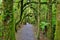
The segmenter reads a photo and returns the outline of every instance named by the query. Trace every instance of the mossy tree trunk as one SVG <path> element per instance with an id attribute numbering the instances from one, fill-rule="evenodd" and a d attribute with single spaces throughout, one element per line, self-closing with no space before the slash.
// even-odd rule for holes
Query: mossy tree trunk
<path id="1" fill-rule="evenodd" d="M 60 4 L 57 4 L 57 8 L 56 12 L 57 10 L 56 15 L 56 25 L 55 36 L 54 40 L 60 40 Z"/>
<path id="2" fill-rule="evenodd" d="M 41 4 L 39 4 L 38 5 L 38 18 L 37 16 L 38 22 L 37 24 L 38 30 L 37 40 L 40 40 L 40 12 Z M 42 1 L 40 0 L 38 0 L 39 3 Z"/>
<path id="3" fill-rule="evenodd" d="M 2 6 L 0 9 L 0 40 L 2 40 L 2 34 L 3 30 L 2 23 Z"/>
<path id="4" fill-rule="evenodd" d="M 52 0 L 49 0 L 48 7 L 48 22 L 49 24 L 48 25 L 47 36 L 49 40 L 52 40 Z"/>
<path id="5" fill-rule="evenodd" d="M 13 7 L 13 0 L 3 0 L 3 4 L 2 2 L 3 6 L 3 26 L 2 27 L 4 28 L 2 33 L 3 35 L 2 36 L 2 40 L 15 40 L 15 27 L 14 20 Z"/>

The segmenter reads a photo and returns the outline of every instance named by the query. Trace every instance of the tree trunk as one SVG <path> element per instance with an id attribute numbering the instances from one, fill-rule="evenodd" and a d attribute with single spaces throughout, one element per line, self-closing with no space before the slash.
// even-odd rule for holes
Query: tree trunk
<path id="1" fill-rule="evenodd" d="M 56 19 L 56 27 L 55 36 L 54 40 L 60 40 L 60 4 L 57 4 L 57 8 Z"/>
<path id="2" fill-rule="evenodd" d="M 37 39 L 40 40 L 40 10 L 41 4 L 39 4 L 38 5 L 38 18 L 37 16 L 38 21 L 37 25 L 38 29 Z M 40 0 L 38 0 L 39 3 L 42 1 Z"/>
<path id="3" fill-rule="evenodd" d="M 13 0 L 3 0 L 3 4 L 2 2 L 3 6 L 3 26 L 2 27 L 4 28 L 2 33 L 3 35 L 2 36 L 2 40 L 15 40 L 15 27 L 14 20 L 13 7 Z"/>
<path id="4" fill-rule="evenodd" d="M 49 11 L 48 9 L 49 13 L 48 11 L 48 22 L 49 24 L 48 25 L 47 36 L 49 40 L 52 40 L 52 0 L 49 0 L 48 7 Z"/>
<path id="5" fill-rule="evenodd" d="M 3 30 L 2 23 L 2 8 L 0 8 L 0 40 L 2 40 L 2 34 Z"/>

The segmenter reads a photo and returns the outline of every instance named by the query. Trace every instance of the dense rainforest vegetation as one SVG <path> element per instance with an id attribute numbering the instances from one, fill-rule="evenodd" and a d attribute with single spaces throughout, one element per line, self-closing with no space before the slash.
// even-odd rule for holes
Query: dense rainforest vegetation
<path id="1" fill-rule="evenodd" d="M 42 29 L 42 32 L 45 32 L 42 34 L 46 35 L 44 36 L 48 38 L 48 40 L 60 40 L 60 0 L 0 0 L 0 40 L 16 40 L 15 33 L 17 32 L 18 28 L 21 29 L 21 26 L 26 24 L 27 22 L 35 26 L 33 27 L 36 28 L 36 32 L 35 33 L 37 34 L 35 34 L 37 38 L 37 40 L 40 40 L 40 34 Z"/>

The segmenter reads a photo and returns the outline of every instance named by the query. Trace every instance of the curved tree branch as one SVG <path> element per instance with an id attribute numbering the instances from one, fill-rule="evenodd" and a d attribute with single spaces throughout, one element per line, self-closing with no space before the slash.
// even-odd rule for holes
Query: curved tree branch
<path id="1" fill-rule="evenodd" d="M 35 9 L 36 8 L 30 7 L 31 9 L 33 9 L 35 12 L 39 12 Z M 20 19 L 18 22 L 14 25 L 17 26 L 17 24 L 19 24 L 21 21 Z M 26 15 L 24 16 L 25 19 Z M 28 7 L 27 7 L 28 8 Z M 23 21 L 23 20 L 22 21 Z"/>
<path id="2" fill-rule="evenodd" d="M 24 4 L 23 8 L 27 5 L 32 4 L 30 3 L 39 4 L 47 4 L 47 2 L 40 2 L 42 3 L 36 2 L 28 2 Z"/>

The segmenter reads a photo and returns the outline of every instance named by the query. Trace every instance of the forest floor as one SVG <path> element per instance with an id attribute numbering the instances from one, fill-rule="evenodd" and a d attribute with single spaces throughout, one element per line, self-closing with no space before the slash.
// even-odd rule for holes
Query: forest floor
<path id="1" fill-rule="evenodd" d="M 23 25 L 23 27 L 17 31 L 16 36 L 16 40 L 37 40 L 35 33 L 36 28 L 30 24 L 26 24 L 28 25 Z M 47 40 L 46 36 L 45 38 L 42 31 L 40 31 L 40 40 Z"/>

